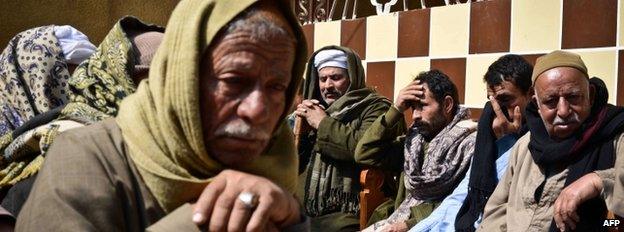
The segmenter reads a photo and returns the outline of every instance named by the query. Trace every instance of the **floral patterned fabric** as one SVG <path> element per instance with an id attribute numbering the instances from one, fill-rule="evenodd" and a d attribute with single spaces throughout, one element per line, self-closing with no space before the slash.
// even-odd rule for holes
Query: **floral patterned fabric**
<path id="1" fill-rule="evenodd" d="M 100 121 L 106 118 L 115 116 L 123 98 L 133 93 L 136 89 L 131 77 L 135 62 L 133 48 L 128 34 L 149 31 L 165 31 L 162 27 L 146 24 L 133 17 L 127 17 L 120 20 L 111 30 L 91 57 L 80 64 L 69 79 L 64 81 L 67 103 L 63 107 L 59 115 L 51 119 L 47 119 L 37 127 L 17 135 L 10 133 L 0 133 L 0 174 L 0 189 L 14 184 L 29 177 L 38 172 L 45 157 L 45 153 L 58 134 L 66 130 Z M 42 113 L 50 110 L 46 109 Z"/>
<path id="2" fill-rule="evenodd" d="M 54 26 L 43 26 L 22 32 L 15 36 L 0 55 L 0 134 L 4 135 L 18 127 L 36 115 L 66 104 L 69 99 L 67 91 L 70 74 L 67 68 L 62 50 L 58 40 L 54 34 Z"/>

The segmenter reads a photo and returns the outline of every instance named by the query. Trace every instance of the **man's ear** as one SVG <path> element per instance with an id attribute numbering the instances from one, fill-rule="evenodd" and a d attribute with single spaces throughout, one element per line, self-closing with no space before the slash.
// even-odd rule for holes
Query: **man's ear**
<path id="1" fill-rule="evenodd" d="M 594 85 L 590 84 L 589 85 L 589 90 L 590 104 L 593 104 L 595 98 L 595 94 L 596 90 Z"/>
<path id="2" fill-rule="evenodd" d="M 454 105 L 454 101 L 452 97 L 447 95 L 444 99 L 444 105 L 443 103 L 445 113 L 448 115 L 454 116 L 453 115 Z"/>
<path id="3" fill-rule="evenodd" d="M 539 110 L 540 107 L 540 103 L 539 105 L 538 99 L 536 94 L 532 94 L 531 98 L 531 102 L 532 100 L 537 106 Z"/>

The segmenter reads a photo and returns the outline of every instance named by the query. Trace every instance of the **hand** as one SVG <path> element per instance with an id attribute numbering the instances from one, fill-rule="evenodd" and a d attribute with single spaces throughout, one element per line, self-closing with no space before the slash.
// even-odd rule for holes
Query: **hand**
<path id="1" fill-rule="evenodd" d="M 522 115 L 519 106 L 516 106 L 513 111 L 508 110 L 509 115 L 512 119 L 512 121 L 509 121 L 502 111 L 500 106 L 494 97 L 490 96 L 489 95 L 489 99 L 496 116 L 492 123 L 492 128 L 497 139 L 501 138 L 507 134 L 514 133 L 518 132 L 522 125 Z"/>
<path id="2" fill-rule="evenodd" d="M 405 222 L 396 222 L 398 223 L 391 224 L 385 227 L 383 231 L 386 232 L 404 232 L 408 231 L 409 228 Z"/>
<path id="3" fill-rule="evenodd" d="M 401 112 L 403 112 L 409 108 L 414 102 L 418 102 L 423 100 L 425 91 L 423 86 L 420 82 L 420 80 L 415 80 L 402 89 L 399 93 L 395 102 L 395 107 Z"/>
<path id="4" fill-rule="evenodd" d="M 193 215 L 192 219 L 195 224 L 211 231 L 277 231 L 278 228 L 283 228 L 300 222 L 300 208 L 295 198 L 289 193 L 266 178 L 232 170 L 224 170 L 212 179 L 214 180 L 206 187 L 197 201 L 193 206 Z M 241 192 L 249 192 L 255 194 L 257 198 L 257 207 L 250 208 L 237 198 Z"/>
<path id="5" fill-rule="evenodd" d="M 564 231 L 568 228 L 574 230 L 579 221 L 579 217 L 576 211 L 580 204 L 599 195 L 603 188 L 601 178 L 594 172 L 587 174 L 575 181 L 562 190 L 555 202 L 554 207 L 554 218 L 556 225 L 559 230 Z"/>
<path id="6" fill-rule="evenodd" d="M 321 105 L 319 101 L 315 99 L 309 99 L 304 101 L 298 105 L 294 113 L 298 116 L 305 118 L 307 122 L 310 126 L 316 130 L 318 130 L 319 125 L 322 120 L 328 115 L 325 111 L 325 108 Z"/>

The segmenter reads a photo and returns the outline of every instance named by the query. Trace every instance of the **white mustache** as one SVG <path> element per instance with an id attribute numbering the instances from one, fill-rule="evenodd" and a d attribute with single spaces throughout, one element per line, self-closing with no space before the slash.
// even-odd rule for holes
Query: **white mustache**
<path id="1" fill-rule="evenodd" d="M 220 136 L 235 137 L 247 139 L 252 140 L 268 140 L 271 135 L 265 131 L 259 130 L 254 130 L 251 125 L 244 121 L 245 120 L 237 119 L 228 122 L 224 125 L 218 127 L 215 133 L 215 136 Z"/>
<path id="2" fill-rule="evenodd" d="M 564 119 L 558 116 L 560 115 L 556 115 L 556 117 L 554 120 L 553 125 L 557 125 L 575 123 L 580 123 L 580 120 L 578 114 L 575 112 L 573 112 L 570 116 L 565 119 Z"/>

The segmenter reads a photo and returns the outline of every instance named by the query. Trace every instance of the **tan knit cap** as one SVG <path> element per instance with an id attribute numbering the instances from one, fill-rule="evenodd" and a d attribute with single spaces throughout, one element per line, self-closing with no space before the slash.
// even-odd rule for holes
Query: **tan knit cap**
<path id="1" fill-rule="evenodd" d="M 558 67 L 569 67 L 576 68 L 588 77 L 587 68 L 579 55 L 574 53 L 558 50 L 545 55 L 538 58 L 534 67 L 532 77 L 532 82 L 535 83 L 537 77 L 546 71 Z"/>

